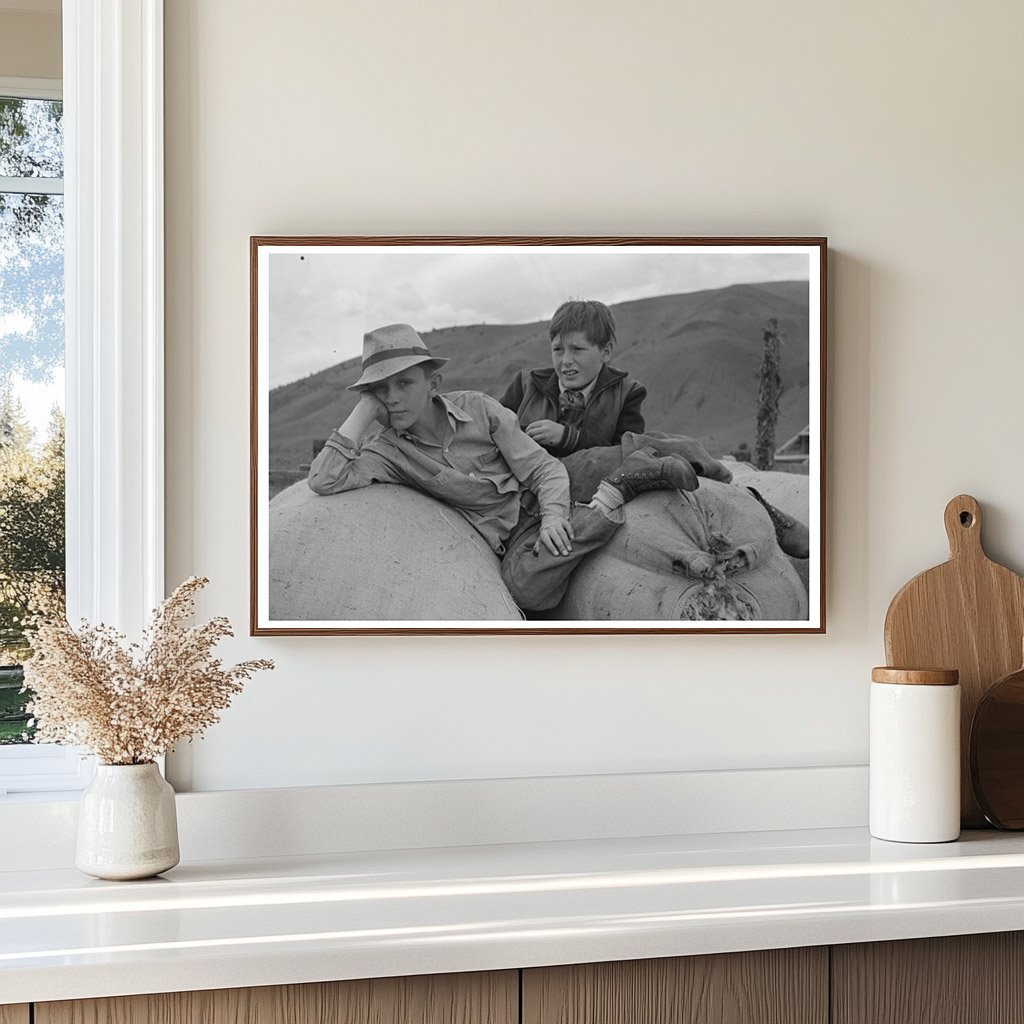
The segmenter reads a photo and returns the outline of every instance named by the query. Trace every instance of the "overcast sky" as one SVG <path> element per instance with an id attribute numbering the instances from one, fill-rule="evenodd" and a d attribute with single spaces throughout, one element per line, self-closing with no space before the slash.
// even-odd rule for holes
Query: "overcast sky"
<path id="1" fill-rule="evenodd" d="M 480 323 L 509 324 L 548 320 L 565 299 L 597 299 L 610 305 L 628 300 L 721 287 L 729 284 L 808 279 L 810 262 L 806 253 L 704 253 L 688 251 L 641 253 L 506 249 L 491 253 L 468 247 L 438 251 L 436 247 L 426 253 L 391 249 L 385 253 L 340 249 L 298 252 L 271 251 L 269 258 L 270 300 L 270 385 L 279 386 L 360 354 L 364 332 L 389 323 L 407 322 L 419 330 Z"/>

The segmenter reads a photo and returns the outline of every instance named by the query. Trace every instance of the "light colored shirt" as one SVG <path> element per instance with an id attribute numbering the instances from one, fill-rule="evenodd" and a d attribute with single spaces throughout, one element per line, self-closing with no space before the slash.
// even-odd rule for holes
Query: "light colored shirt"
<path id="1" fill-rule="evenodd" d="M 440 445 L 388 426 L 354 441 L 334 431 L 311 465 L 308 484 L 317 494 L 332 494 L 363 487 L 375 482 L 407 484 L 458 510 L 478 531 L 497 554 L 504 555 L 504 543 L 518 522 L 523 490 L 534 493 L 542 523 L 569 517 L 569 480 L 565 467 L 522 431 L 514 414 L 488 395 L 474 391 L 461 391 L 434 398 L 446 409 L 448 428 Z"/>

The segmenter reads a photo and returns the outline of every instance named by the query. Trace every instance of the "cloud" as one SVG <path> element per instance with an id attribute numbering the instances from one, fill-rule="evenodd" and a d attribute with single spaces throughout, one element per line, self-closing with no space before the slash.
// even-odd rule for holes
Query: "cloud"
<path id="1" fill-rule="evenodd" d="M 809 278 L 810 259 L 806 253 L 709 251 L 695 248 L 585 251 L 570 248 L 462 247 L 453 248 L 421 247 L 375 251 L 358 248 L 311 249 L 270 253 L 270 386 L 282 384 L 360 354 L 363 333 L 385 323 L 408 322 L 420 331 L 474 323 L 509 324 L 547 320 L 560 303 L 570 298 L 593 298 L 611 304 L 649 297 L 722 287 L 731 284 Z"/>

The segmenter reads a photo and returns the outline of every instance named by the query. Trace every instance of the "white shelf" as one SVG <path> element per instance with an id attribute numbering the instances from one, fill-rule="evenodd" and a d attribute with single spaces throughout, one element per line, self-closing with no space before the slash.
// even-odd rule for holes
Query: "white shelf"
<path id="1" fill-rule="evenodd" d="M 673 837 L 583 840 L 185 863 L 158 880 L 130 884 L 94 882 L 69 869 L 0 873 L 0 1003 L 110 995 L 492 969 L 1024 929 L 1024 836 L 991 832 L 966 833 L 960 842 L 933 846 L 904 846 L 871 840 L 862 828 L 829 829 Z"/>

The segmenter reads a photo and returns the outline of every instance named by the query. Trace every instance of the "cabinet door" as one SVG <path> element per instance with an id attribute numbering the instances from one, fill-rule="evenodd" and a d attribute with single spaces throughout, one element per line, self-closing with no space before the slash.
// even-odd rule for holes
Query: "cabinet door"
<path id="1" fill-rule="evenodd" d="M 828 956 L 825 948 L 764 951 L 532 969 L 523 972 L 523 1024 L 825 1024 L 828 1020 Z"/>
<path id="2" fill-rule="evenodd" d="M 0 1006 L 0 1024 L 29 1024 L 30 1017 L 29 1012 L 29 1008 L 27 1004 L 12 1005 Z"/>
<path id="3" fill-rule="evenodd" d="M 1002 1024 L 1024 1020 L 1024 933 L 996 933 L 990 934 L 836 946 L 832 948 L 832 992 L 834 1024 L 970 1024 Z"/>
<path id="4" fill-rule="evenodd" d="M 515 971 L 496 972 L 445 975 L 135 996 L 35 1004 L 35 1024 L 518 1024 L 518 977 Z"/>

